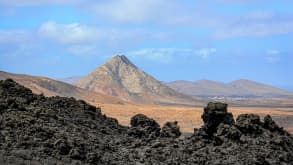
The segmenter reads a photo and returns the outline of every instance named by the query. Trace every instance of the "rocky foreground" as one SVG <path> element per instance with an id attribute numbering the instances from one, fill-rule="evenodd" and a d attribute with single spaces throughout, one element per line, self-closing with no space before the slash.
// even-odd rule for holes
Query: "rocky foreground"
<path id="1" fill-rule="evenodd" d="M 266 116 L 262 122 L 259 116 L 252 114 L 239 115 L 235 122 L 231 113 L 227 112 L 227 104 L 217 103 L 209 103 L 204 109 L 202 117 L 205 125 L 195 130 L 193 135 L 189 137 L 183 137 L 176 122 L 168 122 L 161 128 L 156 121 L 141 114 L 135 115 L 131 120 L 131 127 L 120 126 L 116 119 L 110 118 L 102 114 L 100 109 L 92 106 L 83 101 L 72 98 L 56 97 L 46 97 L 34 94 L 28 89 L 8 79 L 0 82 L 0 164 L 98 164 L 221 164 L 293 164 L 293 137 L 274 122 L 270 116 Z"/>

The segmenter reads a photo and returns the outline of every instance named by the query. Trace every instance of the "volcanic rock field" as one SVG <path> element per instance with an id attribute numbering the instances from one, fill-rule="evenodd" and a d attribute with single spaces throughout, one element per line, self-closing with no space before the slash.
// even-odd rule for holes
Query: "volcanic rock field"
<path id="1" fill-rule="evenodd" d="M 195 128 L 193 134 L 189 136 L 183 136 L 180 131 L 180 127 L 176 121 L 168 122 L 161 127 L 156 121 L 142 114 L 138 114 L 131 118 L 130 127 L 120 125 L 117 120 L 106 116 L 101 113 L 101 109 L 88 104 L 84 101 L 63 97 L 49 97 L 33 94 L 31 90 L 18 84 L 10 79 L 0 81 L 0 164 L 26 164 L 31 165 L 46 164 L 50 165 L 65 164 L 128 164 L 132 165 L 155 164 L 244 164 L 265 164 L 288 165 L 293 164 L 293 137 L 281 127 L 276 124 L 268 114 L 263 120 L 256 114 L 243 114 L 234 119 L 232 114 L 227 111 L 227 104 L 221 103 L 209 103 L 204 109 L 202 116 L 204 124 L 201 128 Z"/>

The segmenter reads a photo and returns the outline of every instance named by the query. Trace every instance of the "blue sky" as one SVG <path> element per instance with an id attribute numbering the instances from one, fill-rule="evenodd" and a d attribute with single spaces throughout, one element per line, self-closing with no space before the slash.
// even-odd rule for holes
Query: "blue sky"
<path id="1" fill-rule="evenodd" d="M 289 0 L 276 1 L 270 0 L 150 0 L 50 0 L 0 0 L 0 70 L 16 73 L 23 73 L 58 78 L 87 74 L 116 54 L 123 54 L 130 58 L 136 65 L 161 81 L 210 79 L 225 82 L 240 79 L 249 79 L 291 90 L 293 90 L 291 71 L 293 71 L 293 50 L 292 46 L 293 40 L 293 1 Z"/>

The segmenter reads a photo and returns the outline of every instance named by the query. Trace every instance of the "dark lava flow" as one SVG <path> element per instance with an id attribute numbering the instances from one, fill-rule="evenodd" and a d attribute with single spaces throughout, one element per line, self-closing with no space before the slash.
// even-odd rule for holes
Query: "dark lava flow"
<path id="1" fill-rule="evenodd" d="M 143 164 L 240 164 L 274 164 L 279 165 L 293 164 L 293 137 L 274 122 L 270 116 L 265 116 L 262 121 L 258 115 L 250 114 L 239 115 L 235 122 L 231 113 L 227 112 L 227 104 L 219 103 L 209 103 L 204 109 L 202 117 L 204 124 L 201 128 L 195 130 L 194 134 L 189 137 L 183 137 L 176 122 L 168 122 L 161 128 L 156 121 L 141 114 L 135 115 L 131 120 L 131 127 L 120 126 L 116 119 L 110 118 L 102 114 L 100 109 L 90 105 L 83 101 L 72 98 L 58 97 L 46 97 L 34 94 L 28 89 L 9 79 L 0 82 L 0 164 L 28 164 L 32 165 L 45 164 L 51 165 L 60 164 L 132 164 L 138 165 Z"/>

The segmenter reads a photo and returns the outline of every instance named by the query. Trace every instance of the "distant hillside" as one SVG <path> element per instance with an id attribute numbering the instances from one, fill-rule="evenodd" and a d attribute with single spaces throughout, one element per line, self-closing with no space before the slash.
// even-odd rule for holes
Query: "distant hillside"
<path id="1" fill-rule="evenodd" d="M 46 96 L 54 96 L 58 95 L 59 96 L 74 97 L 78 99 L 82 99 L 87 101 L 88 102 L 96 105 L 100 103 L 123 103 L 123 101 L 114 97 L 109 96 L 101 94 L 96 92 L 88 91 L 84 89 L 65 83 L 59 81 L 44 77 L 26 75 L 22 74 L 15 74 L 4 72 L 0 72 L 0 79 L 5 79 L 9 78 L 14 80 L 20 84 L 32 90 L 34 93 L 39 94 L 43 93 Z"/>
<path id="2" fill-rule="evenodd" d="M 77 82 L 76 85 L 82 88 L 93 91 L 99 92 L 104 94 L 118 97 L 126 101 L 129 101 L 137 103 L 158 104 L 170 105 L 175 104 L 194 105 L 199 104 L 199 100 L 195 98 L 178 92 L 172 89 L 141 70 L 130 61 L 124 56 L 115 56 L 109 61 L 105 64 L 99 67 L 91 73 Z"/>
<path id="3" fill-rule="evenodd" d="M 60 81 L 71 84 L 74 84 L 82 78 L 82 76 L 74 76 L 70 77 L 57 79 Z"/>
<path id="4" fill-rule="evenodd" d="M 215 96 L 240 97 L 292 97 L 293 93 L 274 87 L 264 84 L 248 80 L 240 79 L 242 80 L 237 80 L 229 83 L 225 83 L 207 80 L 201 80 L 193 82 L 189 81 L 176 81 L 168 83 L 166 83 L 168 86 L 178 91 L 179 92 L 184 93 L 189 95 L 206 97 L 213 96 L 211 97 Z"/>

